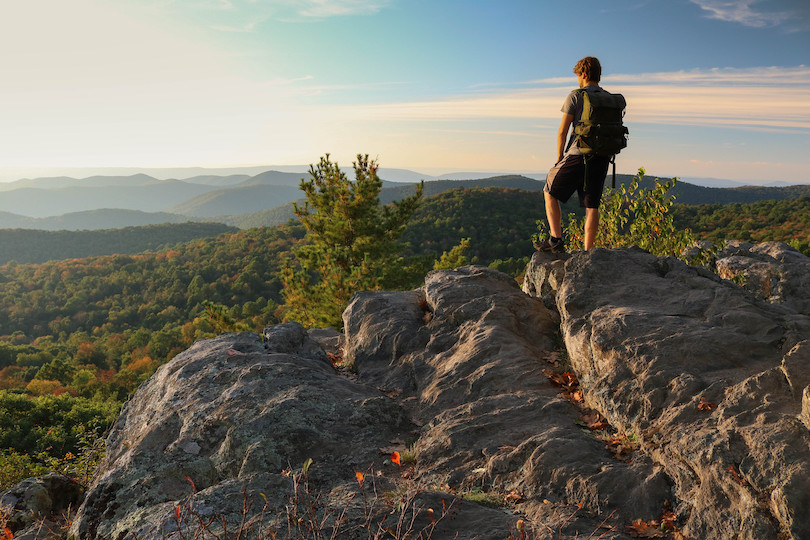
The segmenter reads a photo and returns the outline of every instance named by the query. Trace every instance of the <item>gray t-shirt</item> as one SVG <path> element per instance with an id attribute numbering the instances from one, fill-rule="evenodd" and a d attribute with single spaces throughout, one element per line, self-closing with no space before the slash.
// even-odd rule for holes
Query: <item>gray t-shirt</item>
<path id="1" fill-rule="evenodd" d="M 573 128 L 577 125 L 581 118 L 583 107 L 581 95 L 578 90 L 573 90 L 566 98 L 561 110 L 565 114 L 573 114 L 573 121 L 571 127 L 571 131 L 566 148 L 566 154 L 578 155 L 582 153 L 574 142 L 576 137 Z M 589 93 L 602 90 L 598 85 L 589 85 L 584 88 Z"/>

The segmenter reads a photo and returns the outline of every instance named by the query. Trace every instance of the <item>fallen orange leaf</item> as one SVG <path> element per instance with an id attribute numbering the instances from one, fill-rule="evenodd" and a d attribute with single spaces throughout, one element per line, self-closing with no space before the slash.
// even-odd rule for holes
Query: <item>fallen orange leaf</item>
<path id="1" fill-rule="evenodd" d="M 575 374 L 571 372 L 553 372 L 549 370 L 543 370 L 544 375 L 553 383 L 557 385 L 570 390 L 579 385 Z"/>
<path id="2" fill-rule="evenodd" d="M 666 533 L 660 529 L 657 521 L 653 520 L 648 522 L 640 519 L 634 521 L 631 525 L 627 527 L 629 535 L 636 538 L 662 538 L 666 536 Z"/>
<path id="3" fill-rule="evenodd" d="M 747 485 L 748 483 L 746 479 L 740 474 L 735 466 L 731 464 L 727 469 L 731 475 L 734 480 L 741 485 Z"/>
<path id="4" fill-rule="evenodd" d="M 504 498 L 505 501 L 510 502 L 512 501 L 517 502 L 524 500 L 525 498 L 524 494 L 515 490 L 511 490 Z"/>
<path id="5" fill-rule="evenodd" d="M 525 538 L 525 523 L 523 519 L 519 519 L 516 523 L 516 528 L 519 533 L 520 533 L 520 537 L 521 539 Z"/>
<path id="6" fill-rule="evenodd" d="M 6 526 L 3 532 L 1 537 L 0 535 L 0 540 L 12 540 L 13 538 L 13 534 L 11 530 L 7 527 Z"/>
<path id="7" fill-rule="evenodd" d="M 673 529 L 677 529 L 676 523 L 678 518 L 676 514 L 669 510 L 667 510 L 661 513 L 661 526 L 665 529 L 669 530 Z"/>
<path id="8" fill-rule="evenodd" d="M 580 421 L 589 429 L 593 431 L 599 431 L 607 429 L 609 426 L 607 422 L 603 416 L 596 411 L 592 411 L 585 414 L 580 417 Z"/>
<path id="9" fill-rule="evenodd" d="M 712 410 L 716 408 L 717 404 L 714 403 L 709 401 L 704 397 L 700 397 L 700 400 L 697 406 L 698 410 Z"/>
<path id="10" fill-rule="evenodd" d="M 328 352 L 327 351 L 327 356 L 332 365 L 335 366 L 341 363 L 342 363 L 343 359 L 341 354 L 336 354 Z"/>
<path id="11" fill-rule="evenodd" d="M 637 449 L 638 444 L 625 435 L 616 435 L 607 440 L 604 441 L 607 448 L 614 456 L 617 459 L 629 462 L 629 460 L 625 460 L 625 456 L 629 456 Z"/>
<path id="12" fill-rule="evenodd" d="M 395 463 L 401 467 L 400 455 L 399 452 L 394 451 L 391 455 L 391 461 Z"/>

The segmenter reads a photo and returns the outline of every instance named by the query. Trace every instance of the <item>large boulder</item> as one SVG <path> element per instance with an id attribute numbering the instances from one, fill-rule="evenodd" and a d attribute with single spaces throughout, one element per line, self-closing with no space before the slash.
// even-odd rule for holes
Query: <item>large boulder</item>
<path id="1" fill-rule="evenodd" d="M 585 404 L 601 412 L 613 426 L 637 438 L 642 452 L 670 478 L 684 534 L 691 538 L 810 538 L 810 340 L 810 317 L 795 310 L 789 296 L 772 305 L 731 282 L 672 258 L 659 258 L 637 249 L 594 250 L 574 254 L 566 263 L 564 279 L 556 295 L 564 340 L 584 393 Z M 748 251 L 765 253 L 769 248 Z"/>
<path id="2" fill-rule="evenodd" d="M 389 445 L 391 440 L 406 437 L 413 427 L 400 405 L 373 387 L 359 384 L 339 375 L 320 348 L 299 324 L 287 324 L 269 328 L 264 344 L 258 335 L 247 333 L 229 334 L 197 343 L 158 370 L 128 401 L 107 440 L 108 451 L 70 530 L 78 539 L 163 538 L 179 530 L 198 529 L 204 524 L 221 535 L 239 529 L 245 506 L 252 508 L 253 525 L 268 537 L 288 530 L 291 526 L 287 509 L 304 505 L 305 487 L 316 492 L 337 490 L 345 498 L 357 484 L 354 473 L 381 465 L 379 449 Z M 323 518 L 324 507 L 317 506 Z"/>
<path id="3" fill-rule="evenodd" d="M 5 524 L 14 534 L 14 538 L 27 538 L 32 539 L 54 537 L 54 531 L 58 531 L 60 527 L 57 523 L 68 509 L 77 507 L 83 493 L 82 487 L 74 480 L 58 473 L 51 473 L 43 476 L 29 478 L 0 493 L 0 510 L 5 516 Z"/>
<path id="4" fill-rule="evenodd" d="M 355 366 L 360 381 L 397 393 L 419 423 L 425 424 L 414 446 L 418 456 L 415 475 L 426 483 L 439 483 L 460 492 L 478 489 L 502 498 L 518 500 L 517 511 L 535 525 L 537 537 L 572 538 L 583 531 L 604 533 L 603 538 L 622 538 L 623 526 L 636 519 L 655 520 L 671 495 L 669 481 L 650 460 L 640 456 L 630 460 L 616 458 L 602 441 L 576 423 L 584 411 L 563 397 L 545 374 L 558 362 L 558 317 L 540 302 L 522 293 L 513 278 L 483 267 L 465 267 L 452 271 L 437 271 L 428 275 L 423 289 L 406 293 L 359 293 L 344 313 L 347 360 Z M 507 538 L 507 524 L 515 521 L 504 514 L 498 523 L 478 532 L 478 538 Z M 614 528 L 613 532 L 599 530 L 605 523 Z"/>

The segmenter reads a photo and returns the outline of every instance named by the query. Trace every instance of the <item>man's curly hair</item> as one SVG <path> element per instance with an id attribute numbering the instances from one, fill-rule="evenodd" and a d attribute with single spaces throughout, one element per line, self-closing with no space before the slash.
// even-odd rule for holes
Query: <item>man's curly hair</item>
<path id="1" fill-rule="evenodd" d="M 599 82 L 601 78 L 601 65 L 599 61 L 596 57 L 588 56 L 578 61 L 573 70 L 574 74 L 578 75 L 582 75 L 585 79 L 587 81 Z"/>

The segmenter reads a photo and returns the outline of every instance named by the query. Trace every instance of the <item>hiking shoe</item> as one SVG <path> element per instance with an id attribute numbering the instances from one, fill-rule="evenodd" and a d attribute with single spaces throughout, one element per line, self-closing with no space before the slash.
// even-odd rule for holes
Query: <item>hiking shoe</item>
<path id="1" fill-rule="evenodd" d="M 562 239 L 553 240 L 549 237 L 541 243 L 534 242 L 534 246 L 537 250 L 542 252 L 561 253 L 565 253 L 565 245 Z"/>

